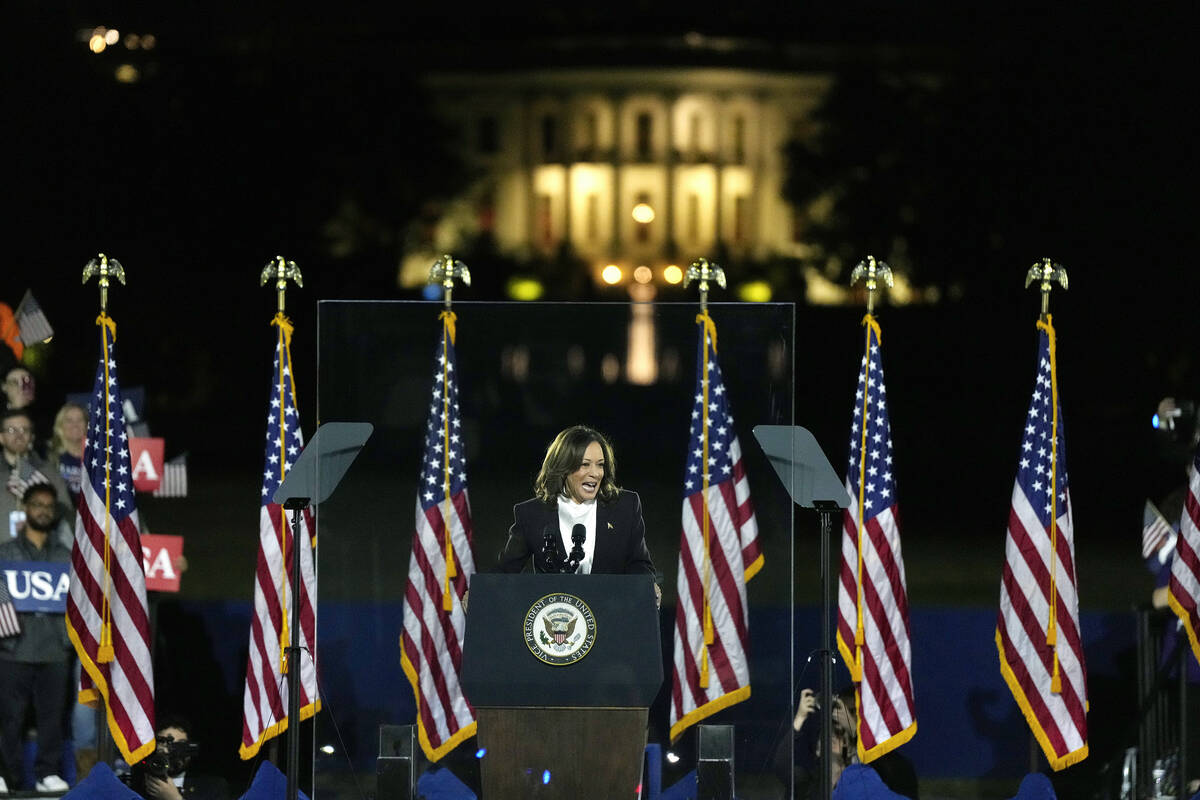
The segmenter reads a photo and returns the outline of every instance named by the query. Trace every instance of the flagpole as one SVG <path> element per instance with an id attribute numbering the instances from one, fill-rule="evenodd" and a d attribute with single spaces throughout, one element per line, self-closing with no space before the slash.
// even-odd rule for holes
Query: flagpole
<path id="1" fill-rule="evenodd" d="M 707 313 L 707 300 L 710 279 L 725 289 L 726 281 L 724 272 L 720 265 L 705 258 L 699 258 L 690 265 L 684 280 L 685 289 L 693 280 L 699 280 L 700 310 L 695 322 L 703 325 L 701 362 L 699 366 L 701 377 L 701 391 L 704 411 L 701 415 L 701 473 L 702 481 L 701 502 L 703 554 L 701 584 L 703 603 L 701 618 L 703 640 L 702 647 L 699 686 L 705 689 L 709 686 L 709 665 L 708 648 L 715 640 L 710 601 L 711 564 L 710 538 L 712 526 L 708 505 L 708 495 L 710 485 L 708 415 L 710 381 L 708 367 L 709 341 L 716 352 L 716 332 L 715 323 Z"/>
<path id="2" fill-rule="evenodd" d="M 1036 281 L 1042 298 L 1037 328 L 1047 331 L 1051 359 L 1052 405 L 1054 417 L 1051 434 L 1051 447 L 1056 449 L 1058 440 L 1058 419 L 1057 384 L 1055 364 L 1055 334 L 1049 309 L 1050 296 L 1054 283 L 1058 282 L 1065 291 L 1068 287 L 1067 271 L 1049 258 L 1043 258 L 1028 269 L 1024 284 L 1027 289 Z M 1051 692 L 1061 691 L 1057 647 L 1057 591 L 1056 586 L 1057 560 L 1057 491 L 1054 485 L 1058 472 L 1056 453 L 1052 458 L 1052 467 L 1050 473 L 1051 486 L 1049 496 L 1051 503 L 1049 565 L 1050 582 L 1048 596 L 1049 604 L 1046 644 L 1054 649 L 1051 686 Z M 1030 772 L 1036 772 L 1040 765 L 1040 748 L 1031 728 L 1030 737 Z"/>
<path id="3" fill-rule="evenodd" d="M 297 800 L 300 739 L 300 701 L 302 693 L 300 659 L 300 616 L 301 546 L 308 546 L 307 542 L 301 543 L 300 516 L 304 508 L 308 506 L 310 498 L 295 498 L 285 501 L 282 531 L 287 529 L 286 511 L 292 511 L 291 626 L 284 666 L 288 681 L 288 739 L 286 773 L 286 800 Z M 275 321 L 280 330 L 281 345 L 291 329 L 285 314 L 285 298 L 288 279 L 293 280 L 302 288 L 302 275 L 296 263 L 277 256 L 260 272 L 260 285 L 264 285 L 274 277 L 278 301 Z M 281 376 L 284 368 L 284 353 L 281 348 L 279 355 Z M 287 549 L 281 546 L 281 555 L 286 562 Z M 287 613 L 287 609 L 281 609 L 281 624 Z M 285 476 L 282 472 L 285 468 L 281 462 L 281 481 Z M 286 599 L 286 593 L 281 591 L 281 599 Z M 287 574 L 284 566 L 284 579 Z"/>
<path id="4" fill-rule="evenodd" d="M 456 276 L 468 287 L 471 282 L 470 271 L 466 264 L 447 253 L 443 255 L 431 266 L 428 283 L 442 285 L 444 293 L 444 309 L 439 316 L 442 322 L 442 384 L 445 388 L 452 377 L 448 374 L 449 366 L 449 348 L 454 345 L 456 316 L 452 310 L 452 295 Z M 446 613 L 453 612 L 452 580 L 457 574 L 451 527 L 453 516 L 453 500 L 451 490 L 451 472 L 450 468 L 451 446 L 449 426 L 451 417 L 450 393 L 446 390 L 443 394 L 443 437 L 442 444 L 445 508 L 443 513 L 444 525 L 444 554 L 445 568 L 442 609 Z"/>
<path id="5" fill-rule="evenodd" d="M 857 458 L 860 473 L 857 477 L 855 550 L 856 554 L 855 585 L 855 599 L 856 616 L 851 658 L 847 665 L 852 681 L 860 683 L 863 679 L 862 650 L 865 641 L 863 619 L 863 534 L 865 510 L 865 496 L 866 442 L 871 381 L 870 377 L 872 334 L 879 341 L 879 328 L 873 315 L 880 279 L 890 288 L 894 285 L 892 273 L 887 264 L 870 255 L 859 262 L 851 273 L 850 281 L 851 287 L 864 278 L 867 295 L 867 312 L 862 321 L 865 331 L 862 412 L 862 439 Z M 825 646 L 829 648 L 822 677 L 822 753 L 831 755 L 823 756 L 822 785 L 826 798 L 831 796 L 833 787 L 832 772 L 832 668 L 833 650 L 826 633 Z M 828 522 L 822 521 L 822 563 L 827 576 L 831 571 L 828 537 Z M 827 628 L 832 612 L 832 599 L 827 585 L 832 582 L 825 578 L 823 623 Z M 861 741 L 862 710 L 856 707 L 856 734 Z"/>
<path id="6" fill-rule="evenodd" d="M 862 662 L 861 653 L 864 642 L 863 611 L 863 553 L 862 544 L 865 510 L 864 506 L 866 458 L 867 414 L 871 381 L 870 377 L 872 332 L 877 343 L 880 339 L 879 328 L 873 314 L 880 279 L 891 289 L 894 282 L 890 267 L 884 262 L 876 260 L 874 256 L 868 255 L 866 259 L 858 263 L 852 272 L 850 282 L 852 286 L 864 277 L 867 294 L 867 313 L 862 322 L 865 328 L 864 372 L 862 432 L 862 441 L 858 456 L 859 471 L 857 500 L 856 551 L 857 557 L 856 574 L 856 619 L 854 645 L 854 660 L 850 670 L 853 679 L 862 682 Z"/>
<path id="7" fill-rule="evenodd" d="M 125 286 L 125 271 L 117 259 L 108 257 L 103 253 L 99 253 L 96 257 L 89 260 L 82 271 L 82 283 L 86 284 L 93 276 L 97 276 L 100 293 L 100 314 L 96 321 L 103 329 L 108 330 L 110 320 L 107 314 L 108 291 L 111 277 Z M 114 762 L 113 748 L 114 744 L 107 722 L 106 698 L 103 692 L 96 692 L 96 702 L 95 711 L 97 735 L 97 757 L 99 762 L 110 764 Z M 107 535 L 108 515 L 106 511 L 105 527 Z M 109 572 L 105 569 L 105 578 L 107 582 Z M 104 588 L 107 595 L 108 586 Z"/>

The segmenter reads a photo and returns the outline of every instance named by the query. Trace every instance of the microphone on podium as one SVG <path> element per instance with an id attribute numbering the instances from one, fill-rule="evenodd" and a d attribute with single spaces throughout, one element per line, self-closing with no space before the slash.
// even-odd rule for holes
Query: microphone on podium
<path id="1" fill-rule="evenodd" d="M 557 533 L 557 527 L 549 524 L 545 526 L 543 533 L 543 543 L 542 554 L 547 567 L 546 571 L 553 573 L 562 571 L 562 565 L 558 558 L 556 541 Z"/>
<path id="2" fill-rule="evenodd" d="M 586 539 L 586 527 L 582 524 L 574 524 L 572 531 L 572 548 L 567 566 L 566 572 L 571 573 L 577 572 L 580 564 L 584 557 L 583 545 Z"/>

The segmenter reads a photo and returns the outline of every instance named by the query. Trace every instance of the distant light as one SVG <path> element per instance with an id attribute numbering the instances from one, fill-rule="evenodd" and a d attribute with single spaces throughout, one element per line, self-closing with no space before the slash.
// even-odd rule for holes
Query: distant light
<path id="1" fill-rule="evenodd" d="M 683 277 L 682 269 L 675 265 L 668 265 L 663 272 L 663 277 L 666 282 L 670 284 L 677 284 L 681 282 Z"/>
<path id="2" fill-rule="evenodd" d="M 126 49 L 137 49 L 140 44 L 140 37 L 136 34 L 130 33 L 125 35 L 123 43 Z"/>
<path id="3" fill-rule="evenodd" d="M 485 756 L 487 752 L 487 748 L 479 748 L 475 753 L 475 759 L 481 759 Z"/>
<path id="4" fill-rule="evenodd" d="M 1158 414 L 1156 412 L 1152 417 L 1151 423 L 1153 428 L 1158 429 L 1161 427 L 1161 420 Z"/>
<path id="5" fill-rule="evenodd" d="M 98 54 L 102 52 L 107 46 L 104 36 L 99 34 L 93 34 L 89 41 L 88 45 L 91 52 Z"/>
<path id="6" fill-rule="evenodd" d="M 424 300 L 436 300 L 441 298 L 443 290 L 441 284 L 428 284 L 423 288 L 421 293 Z"/>
<path id="7" fill-rule="evenodd" d="M 668 751 L 666 755 L 666 760 L 670 763 L 674 764 L 679 762 L 680 758 L 677 754 L 672 751 Z"/>
<path id="8" fill-rule="evenodd" d="M 110 29 L 105 32 L 104 38 L 107 45 L 115 45 L 120 39 L 120 35 L 118 29 Z"/>
<path id="9" fill-rule="evenodd" d="M 551 774 L 549 769 L 543 771 L 542 776 L 542 781 L 543 785 L 549 785 L 551 778 Z"/>
<path id="10" fill-rule="evenodd" d="M 578 345 L 573 345 L 567 350 L 566 360 L 568 372 L 572 376 L 577 377 L 583 373 L 586 361 L 586 356 L 582 347 Z"/>
<path id="11" fill-rule="evenodd" d="M 652 222 L 655 218 L 655 213 L 652 207 L 645 203 L 639 203 L 634 206 L 632 213 L 633 218 L 636 222 L 645 224 Z"/>
<path id="12" fill-rule="evenodd" d="M 513 299 L 523 301 L 534 301 L 540 299 L 544 293 L 544 286 L 541 281 L 534 277 L 524 276 L 513 276 L 508 281 L 506 287 L 507 294 Z"/>
<path id="13" fill-rule="evenodd" d="M 742 284 L 738 287 L 737 292 L 739 299 L 745 302 L 769 302 L 772 296 L 772 289 L 769 283 L 761 281 L 750 281 Z"/>
<path id="14" fill-rule="evenodd" d="M 608 264 L 602 271 L 601 276 L 605 283 L 612 285 L 619 283 L 623 277 L 622 269 L 614 264 Z"/>
<path id="15" fill-rule="evenodd" d="M 146 34 L 142 36 L 141 45 L 143 49 L 153 49 L 156 45 L 156 37 L 152 34 Z"/>
<path id="16" fill-rule="evenodd" d="M 644 265 L 636 267 L 633 274 L 634 278 L 638 283 L 643 284 L 649 283 L 653 277 L 652 269 Z"/>
<path id="17" fill-rule="evenodd" d="M 327 755 L 332 755 L 335 751 L 334 746 L 330 744 L 326 744 L 320 748 L 321 752 Z"/>
<path id="18" fill-rule="evenodd" d="M 136 83 L 140 78 L 140 73 L 138 69 L 130 64 L 122 64 L 115 69 L 114 73 L 115 77 L 118 82 L 128 84 Z"/>
<path id="19" fill-rule="evenodd" d="M 605 383 L 610 384 L 615 383 L 619 376 L 620 370 L 620 365 L 616 355 L 612 353 L 609 353 L 604 355 L 601 361 L 601 376 Z"/>

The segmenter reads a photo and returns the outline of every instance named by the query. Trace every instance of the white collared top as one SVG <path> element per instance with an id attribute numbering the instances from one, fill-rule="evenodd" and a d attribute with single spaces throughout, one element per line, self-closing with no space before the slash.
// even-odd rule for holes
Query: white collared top
<path id="1" fill-rule="evenodd" d="M 597 509 L 596 499 L 578 503 L 561 494 L 558 499 L 558 513 L 560 532 L 566 552 L 569 558 L 573 546 L 572 533 L 575 524 L 583 524 L 586 530 L 586 538 L 583 546 L 584 556 L 580 563 L 577 574 L 590 574 L 592 566 L 596 539 Z"/>

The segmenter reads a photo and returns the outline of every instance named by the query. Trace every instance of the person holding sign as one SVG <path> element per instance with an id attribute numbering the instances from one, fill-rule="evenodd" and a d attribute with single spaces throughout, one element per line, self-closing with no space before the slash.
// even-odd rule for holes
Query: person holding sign
<path id="1" fill-rule="evenodd" d="M 30 703 L 34 706 L 37 734 L 36 791 L 65 791 L 69 786 L 58 774 L 62 760 L 63 724 L 71 649 L 64 622 L 67 568 L 71 552 L 52 535 L 58 520 L 58 497 L 52 485 L 37 482 L 26 489 L 22 498 L 26 519 L 20 536 L 0 544 L 0 565 L 19 618 L 20 633 L 0 640 L 0 747 L 8 773 L 8 785 L 16 789 L 21 784 L 23 726 Z"/>

